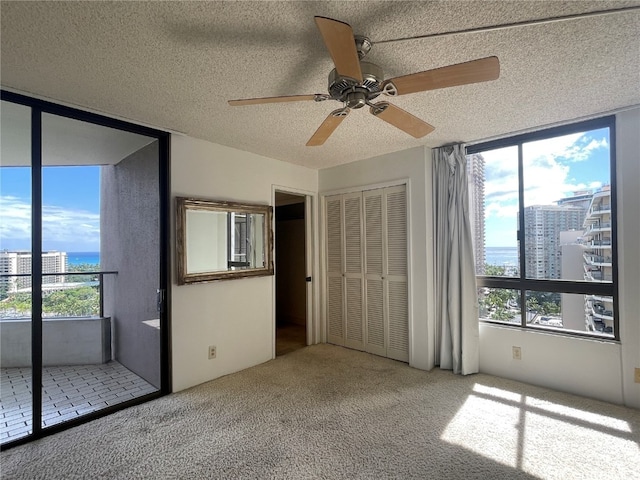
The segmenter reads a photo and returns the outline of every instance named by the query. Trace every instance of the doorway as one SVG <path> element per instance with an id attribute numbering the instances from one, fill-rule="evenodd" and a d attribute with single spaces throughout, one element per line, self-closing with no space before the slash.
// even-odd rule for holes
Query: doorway
<path id="1" fill-rule="evenodd" d="M 307 346 L 307 312 L 306 239 L 306 210 L 305 205 L 306 197 L 302 195 L 275 191 L 275 245 L 276 305 L 275 309 L 276 337 L 276 357 L 287 354 Z"/>

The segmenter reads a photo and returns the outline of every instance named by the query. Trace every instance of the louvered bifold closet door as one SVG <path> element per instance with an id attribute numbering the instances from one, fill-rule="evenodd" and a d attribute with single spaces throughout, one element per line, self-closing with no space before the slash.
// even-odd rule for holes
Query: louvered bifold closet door
<path id="1" fill-rule="evenodd" d="M 344 248 L 345 308 L 345 346 L 361 350 L 364 350 L 364 315 L 363 302 L 364 292 L 362 248 L 362 195 L 360 191 L 356 193 L 343 195 L 344 221 Z"/>
<path id="2" fill-rule="evenodd" d="M 343 226 L 342 199 L 340 195 L 336 195 L 325 198 L 325 214 L 327 257 L 327 304 L 326 308 L 327 322 L 327 337 L 329 343 L 344 345 L 343 283 Z"/>
<path id="3" fill-rule="evenodd" d="M 402 361 L 409 361 L 408 313 L 407 222 L 407 209 L 406 186 L 401 186 L 386 188 L 384 193 L 385 213 L 384 217 L 386 236 L 386 260 L 383 273 L 385 291 L 384 298 L 388 300 L 387 307 L 388 322 L 387 327 L 387 357 Z"/>
<path id="4" fill-rule="evenodd" d="M 387 329 L 385 322 L 384 305 L 383 266 L 384 259 L 383 210 L 383 189 L 376 189 L 363 192 L 364 207 L 365 241 L 365 307 L 366 311 L 365 320 L 365 351 L 379 355 L 386 356 L 386 350 L 385 333 Z"/>

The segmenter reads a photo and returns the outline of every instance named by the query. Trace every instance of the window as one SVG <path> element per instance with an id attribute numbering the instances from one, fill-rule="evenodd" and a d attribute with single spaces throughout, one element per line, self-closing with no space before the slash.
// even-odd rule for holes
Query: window
<path id="1" fill-rule="evenodd" d="M 480 316 L 480 321 L 613 339 L 619 339 L 616 299 L 617 285 L 615 199 L 615 118 L 608 117 L 471 146 L 467 150 L 471 228 L 473 233 Z"/>

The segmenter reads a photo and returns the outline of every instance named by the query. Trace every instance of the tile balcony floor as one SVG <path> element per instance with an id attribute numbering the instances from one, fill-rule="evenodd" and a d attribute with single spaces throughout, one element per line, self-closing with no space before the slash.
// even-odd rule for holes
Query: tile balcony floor
<path id="1" fill-rule="evenodd" d="M 127 369 L 117 362 L 111 361 L 105 364 L 93 365 L 53 366 L 43 368 L 43 410 L 42 415 L 43 427 L 63 422 L 100 409 L 157 391 L 155 387 Z M 32 418 L 31 368 L 0 368 L 1 381 L 0 388 L 0 444 L 30 434 Z"/>

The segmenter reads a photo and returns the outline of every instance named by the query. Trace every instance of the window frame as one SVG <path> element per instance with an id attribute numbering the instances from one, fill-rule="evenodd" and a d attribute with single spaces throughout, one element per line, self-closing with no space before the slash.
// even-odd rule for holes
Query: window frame
<path id="1" fill-rule="evenodd" d="M 481 154 L 486 151 L 509 147 L 517 147 L 518 163 L 518 226 L 517 234 L 519 257 L 519 277 L 509 277 L 475 275 L 478 288 L 490 288 L 513 289 L 519 291 L 521 316 L 520 324 L 509 323 L 488 319 L 479 319 L 480 322 L 527 330 L 571 336 L 586 337 L 592 339 L 607 341 L 620 341 L 618 297 L 617 205 L 616 170 L 616 134 L 615 115 L 598 118 L 517 135 L 467 146 L 466 155 Z M 610 183 L 612 271 L 612 282 L 604 283 L 573 280 L 537 279 L 526 278 L 525 260 L 525 220 L 523 154 L 523 144 L 534 141 L 543 140 L 575 133 L 584 132 L 604 128 L 609 128 Z M 612 298 L 613 308 L 613 336 L 605 336 L 597 332 L 567 330 L 527 324 L 526 319 L 526 296 L 528 291 L 608 296 Z"/>

